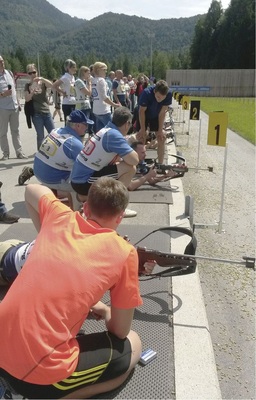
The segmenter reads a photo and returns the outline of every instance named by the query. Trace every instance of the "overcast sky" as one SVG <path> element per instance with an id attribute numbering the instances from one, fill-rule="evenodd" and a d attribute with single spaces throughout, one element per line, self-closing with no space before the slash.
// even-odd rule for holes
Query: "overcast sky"
<path id="1" fill-rule="evenodd" d="M 207 13 L 211 3 L 211 0 L 159 0 L 158 2 L 155 0 L 129 0 L 125 2 L 121 0 L 101 0 L 96 3 L 80 0 L 46 0 L 50 3 L 63 12 L 68 14 L 74 17 L 74 16 L 88 20 L 107 12 L 120 13 L 128 15 L 134 15 L 157 20 L 163 18 L 169 19 L 171 18 L 190 17 L 199 14 Z M 231 0 L 222 0 L 222 4 L 223 10 L 227 8 Z"/>

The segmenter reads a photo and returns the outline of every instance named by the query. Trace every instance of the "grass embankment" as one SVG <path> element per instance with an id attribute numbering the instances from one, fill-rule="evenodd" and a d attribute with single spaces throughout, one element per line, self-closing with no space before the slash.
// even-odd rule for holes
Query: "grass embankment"
<path id="1" fill-rule="evenodd" d="M 250 142 L 255 144 L 255 98 L 237 98 L 195 97 L 190 99 L 200 100 L 200 106 L 201 110 L 207 113 L 215 111 L 223 111 L 228 113 L 228 128 L 232 130 Z"/>

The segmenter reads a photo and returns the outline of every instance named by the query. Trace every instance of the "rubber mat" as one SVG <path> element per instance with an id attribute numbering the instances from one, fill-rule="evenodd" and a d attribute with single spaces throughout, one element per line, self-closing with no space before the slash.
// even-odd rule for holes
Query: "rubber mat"
<path id="1" fill-rule="evenodd" d="M 153 186 L 147 185 L 148 184 L 143 185 L 134 191 L 130 191 L 129 194 L 129 201 L 132 203 L 158 203 L 173 204 L 172 189 L 170 185 L 170 181 L 166 181 L 168 182 L 160 182 L 157 184 Z"/>
<path id="2" fill-rule="evenodd" d="M 135 310 L 134 320 L 132 327 L 139 335 L 143 344 L 143 350 L 150 348 L 157 352 L 157 358 L 145 366 L 137 365 L 131 377 L 119 388 L 113 391 L 94 398 L 109 399 L 175 399 L 174 360 L 173 333 L 172 316 L 173 312 L 172 303 L 172 286 L 170 278 L 160 278 L 144 281 L 140 281 L 140 288 L 143 301 L 143 305 Z M 20 223 L 11 225 L 0 238 L 0 241 L 12 238 L 27 240 L 35 238 L 35 229 L 32 224 L 28 223 L 24 224 Z M 118 231 L 120 235 L 127 235 L 133 245 L 153 230 L 157 229 L 157 226 L 150 226 L 142 225 L 138 226 L 126 225 L 120 225 Z M 139 246 L 144 246 L 162 251 L 170 251 L 170 238 L 168 233 L 156 232 L 139 243 Z M 88 333 L 105 329 L 105 324 L 101 321 L 96 321 L 92 319 L 88 319 L 83 325 L 83 329 Z M 6 289 L 0 288 L 0 295 L 1 299 L 5 295 Z M 109 300 L 107 293 L 102 300 L 107 303 Z"/>
<path id="3" fill-rule="evenodd" d="M 138 333 L 142 341 L 143 346 L 143 350 L 150 348 L 157 352 L 157 358 L 145 366 L 138 364 L 130 379 L 118 389 L 109 393 L 98 396 L 96 398 L 109 399 L 175 399 L 174 360 L 173 334 L 172 317 L 173 312 L 172 305 L 172 287 L 170 278 L 160 278 L 140 282 L 140 288 L 143 301 L 143 306 L 139 307 L 135 312 L 132 328 Z M 170 251 L 170 238 L 168 233 L 156 232 L 139 243 L 139 246 L 145 246 L 152 249 L 157 249 L 161 251 Z M 157 226 L 146 226 L 120 225 L 118 231 L 120 235 L 128 235 L 133 245 L 143 237 L 157 228 Z M 104 331 L 104 323 L 92 320 L 87 320 L 83 326 L 86 332 L 90 333 L 99 328 L 99 322 Z M 108 295 L 102 300 L 108 302 Z"/>

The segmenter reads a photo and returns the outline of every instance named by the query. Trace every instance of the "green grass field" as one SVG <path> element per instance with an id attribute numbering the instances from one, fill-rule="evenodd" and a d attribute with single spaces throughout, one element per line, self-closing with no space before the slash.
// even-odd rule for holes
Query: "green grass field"
<path id="1" fill-rule="evenodd" d="M 190 100 L 200 100 L 200 106 L 201 110 L 207 113 L 215 111 L 223 111 L 228 113 L 228 127 L 232 130 L 237 133 L 245 139 L 254 144 L 255 144 L 255 98 L 230 98 L 196 97 L 191 96 Z"/>

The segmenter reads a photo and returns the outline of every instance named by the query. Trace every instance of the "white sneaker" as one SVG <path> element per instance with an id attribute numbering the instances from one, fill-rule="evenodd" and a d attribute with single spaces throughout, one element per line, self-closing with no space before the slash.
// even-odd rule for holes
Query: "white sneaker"
<path id="1" fill-rule="evenodd" d="M 124 216 L 122 217 L 127 218 L 128 218 L 137 216 L 137 212 L 133 210 L 127 208 L 126 210 L 125 208 Z"/>

